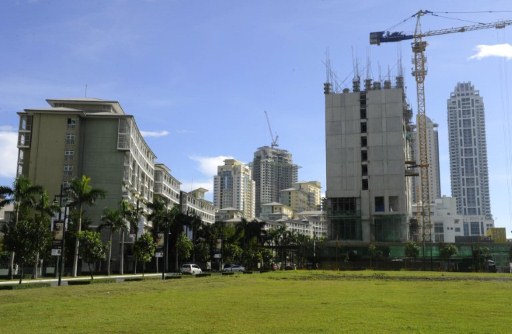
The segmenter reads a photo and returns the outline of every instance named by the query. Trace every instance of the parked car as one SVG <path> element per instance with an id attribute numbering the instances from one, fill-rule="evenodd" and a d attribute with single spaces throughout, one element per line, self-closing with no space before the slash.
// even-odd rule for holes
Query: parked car
<path id="1" fill-rule="evenodd" d="M 241 265 L 237 264 L 225 264 L 223 270 L 225 272 L 243 272 L 245 271 L 245 267 Z"/>
<path id="2" fill-rule="evenodd" d="M 181 273 L 184 274 L 190 274 L 194 275 L 197 274 L 201 274 L 202 272 L 201 268 L 196 264 L 192 264 L 188 263 L 187 264 L 183 264 L 181 267 Z"/>

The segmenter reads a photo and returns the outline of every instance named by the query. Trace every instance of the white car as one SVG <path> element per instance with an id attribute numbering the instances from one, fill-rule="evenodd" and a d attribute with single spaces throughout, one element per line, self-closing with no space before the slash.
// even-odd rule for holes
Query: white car
<path id="1" fill-rule="evenodd" d="M 188 263 L 187 264 L 183 264 L 181 267 L 181 273 L 184 274 L 193 274 L 191 275 L 201 274 L 202 272 L 201 268 L 196 264 L 192 264 Z"/>
<path id="2" fill-rule="evenodd" d="M 241 266 L 243 265 L 235 264 L 225 264 L 223 270 L 225 272 L 243 272 L 245 271 L 245 267 Z"/>

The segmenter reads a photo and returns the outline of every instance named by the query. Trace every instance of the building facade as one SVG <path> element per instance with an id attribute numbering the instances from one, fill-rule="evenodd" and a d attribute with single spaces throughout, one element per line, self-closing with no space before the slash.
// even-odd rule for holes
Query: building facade
<path id="1" fill-rule="evenodd" d="M 279 202 L 292 208 L 296 212 L 308 211 L 312 211 L 319 210 L 321 205 L 321 186 L 320 182 L 316 181 L 311 181 L 309 182 L 300 182 L 294 183 L 292 188 L 281 190 L 280 194 L 280 198 Z"/>
<path id="2" fill-rule="evenodd" d="M 489 189 L 485 118 L 483 98 L 470 82 L 457 83 L 447 102 L 447 110 L 449 138 L 451 193 L 457 200 L 457 212 L 464 217 L 464 236 L 484 236 L 487 229 L 494 227 L 494 223 L 492 219 Z"/>
<path id="3" fill-rule="evenodd" d="M 262 146 L 254 154 L 254 158 L 252 164 L 252 173 L 256 188 L 255 197 L 256 206 L 255 211 L 258 218 L 262 210 L 262 205 L 273 202 L 278 202 L 280 198 L 280 194 L 281 190 L 291 188 L 293 184 L 297 182 L 298 178 L 298 165 L 294 164 L 292 160 L 292 154 L 286 150 L 275 148 L 277 147 Z"/>
<path id="4" fill-rule="evenodd" d="M 365 80 L 364 90 L 360 90 L 359 79 L 355 78 L 352 93 L 347 89 L 340 93 L 332 91 L 332 86 L 329 82 L 324 85 L 325 101 L 326 155 L 326 210 L 330 228 L 330 240 L 345 240 L 346 243 L 365 244 L 372 242 L 402 242 L 408 240 L 408 230 L 412 200 L 412 180 L 407 176 L 407 162 L 412 160 L 411 131 L 411 121 L 412 113 L 407 104 L 403 86 L 391 87 L 389 80 L 382 85 L 369 79 Z"/>
<path id="5" fill-rule="evenodd" d="M 457 237 L 464 236 L 463 217 L 457 213 L 456 203 L 456 199 L 452 197 L 446 197 L 445 196 L 435 199 L 430 205 L 430 228 L 425 231 L 426 241 L 431 240 L 435 243 L 454 243 Z M 413 203 L 413 214 L 415 215 L 421 212 L 421 206 Z"/>
<path id="6" fill-rule="evenodd" d="M 132 115 L 127 115 L 117 101 L 83 98 L 85 99 L 48 99 L 49 108 L 27 109 L 19 113 L 18 160 L 17 175 L 24 175 L 34 184 L 43 185 L 51 198 L 60 193 L 61 185 L 67 186 L 72 179 L 86 175 L 91 178 L 92 187 L 106 191 L 106 198 L 99 200 L 97 204 L 87 209 L 93 227 L 99 224 L 104 207 L 116 208 L 123 199 L 134 205 L 138 202 L 144 208 L 144 202 L 151 202 L 153 198 L 155 155 L 143 138 Z"/>
<path id="7" fill-rule="evenodd" d="M 162 198 L 166 201 L 173 205 L 180 205 L 180 190 L 181 182 L 177 180 L 173 175 L 172 177 L 171 171 L 165 164 L 159 163 L 155 163 L 154 186 L 154 196 L 158 196 Z"/>
<path id="8" fill-rule="evenodd" d="M 217 173 L 214 177 L 214 204 L 217 209 L 234 208 L 241 211 L 245 219 L 250 220 L 255 217 L 255 182 L 253 181 L 250 167 L 234 159 L 226 159 L 223 166 L 218 166 Z"/>

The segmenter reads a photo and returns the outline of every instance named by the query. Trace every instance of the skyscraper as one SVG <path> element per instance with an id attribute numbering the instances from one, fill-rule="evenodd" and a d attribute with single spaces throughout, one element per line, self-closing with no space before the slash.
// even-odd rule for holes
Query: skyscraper
<path id="1" fill-rule="evenodd" d="M 218 171 L 214 178 L 214 204 L 217 209 L 223 209 L 232 208 L 242 211 L 244 219 L 253 219 L 255 216 L 255 183 L 252 179 L 252 175 L 250 167 L 234 159 L 226 159 L 223 166 L 218 166 Z"/>
<path id="2" fill-rule="evenodd" d="M 401 82 L 397 77 L 397 87 L 391 87 L 391 81 L 385 80 L 383 89 L 380 82 L 374 82 L 370 79 L 365 80 L 364 90 L 360 91 L 358 77 L 354 81 L 353 93 L 346 89 L 341 93 L 331 91 L 331 83 L 324 84 L 325 102 L 327 209 L 331 239 L 347 240 L 353 243 L 386 242 L 402 242 L 408 239 L 408 227 L 411 209 L 411 178 L 407 177 L 406 162 L 412 160 L 410 136 L 412 114 L 407 105 Z"/>
<path id="3" fill-rule="evenodd" d="M 434 203 L 436 199 L 441 198 L 441 188 L 440 173 L 439 152 L 438 124 L 434 123 L 429 117 L 426 117 L 426 132 L 427 138 L 428 158 L 429 168 L 428 166 L 429 185 L 430 203 Z M 420 185 L 421 181 L 419 176 L 413 179 L 414 186 L 413 187 L 413 195 L 415 204 L 421 201 Z M 415 137 L 414 154 L 415 162 L 420 163 L 418 132 L 414 132 Z"/>
<path id="4" fill-rule="evenodd" d="M 484 107 L 483 100 L 479 93 L 470 82 L 458 83 L 447 102 L 448 118 L 451 186 L 452 196 L 457 199 L 457 212 L 464 217 L 464 236 L 479 235 L 484 235 L 486 230 L 493 226 L 491 211 L 489 189 Z"/>
<path id="5" fill-rule="evenodd" d="M 280 197 L 280 191 L 292 187 L 293 184 L 297 182 L 298 176 L 298 165 L 294 164 L 292 160 L 292 154 L 285 150 L 272 147 L 264 146 L 259 148 L 254 154 L 252 165 L 253 180 L 255 181 L 256 189 L 256 216 L 259 217 L 262 205 L 273 202 L 278 202 Z"/>

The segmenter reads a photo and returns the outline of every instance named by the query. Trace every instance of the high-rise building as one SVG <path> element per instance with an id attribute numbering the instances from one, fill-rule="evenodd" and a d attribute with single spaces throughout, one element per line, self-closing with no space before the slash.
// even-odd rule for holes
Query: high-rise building
<path id="1" fill-rule="evenodd" d="M 281 190 L 291 188 L 293 184 L 297 182 L 298 176 L 298 165 L 294 164 L 292 160 L 292 154 L 286 150 L 280 149 L 273 147 L 264 146 L 257 149 L 254 155 L 252 166 L 253 179 L 256 186 L 256 216 L 258 217 L 262 210 L 262 205 L 273 202 L 278 202 L 280 197 Z"/>
<path id="2" fill-rule="evenodd" d="M 353 91 L 333 92 L 330 83 L 324 84 L 325 102 L 326 155 L 326 180 L 327 216 L 330 226 L 330 240 L 346 240 L 353 243 L 386 242 L 402 242 L 407 240 L 412 200 L 412 181 L 408 174 L 407 163 L 412 160 L 411 135 L 411 121 L 412 113 L 408 106 L 400 76 L 397 80 L 397 87 L 393 87 L 388 79 L 382 87 L 380 82 L 374 82 L 370 79 L 365 80 L 364 90 L 360 90 L 359 78 L 354 79 Z"/>
<path id="3" fill-rule="evenodd" d="M 91 178 L 91 186 L 106 190 L 106 198 L 98 201 L 97 205 L 87 208 L 88 217 L 92 220 L 92 226 L 100 224 L 100 218 L 105 207 L 116 208 L 123 198 L 134 204 L 138 202 L 143 208 L 145 203 L 153 200 L 154 167 L 156 157 L 143 138 L 132 115 L 126 114 L 119 103 L 115 101 L 87 98 L 78 99 L 48 99 L 49 108 L 27 109 L 18 113 L 20 118 L 18 145 L 19 152 L 17 174 L 27 176 L 33 184 L 43 185 L 51 198 L 60 193 L 61 185 L 67 185 L 72 179 L 86 175 Z"/>
<path id="4" fill-rule="evenodd" d="M 250 167 L 234 159 L 226 159 L 223 166 L 218 166 L 218 171 L 214 178 L 214 204 L 217 209 L 233 208 L 242 211 L 243 215 L 245 219 L 253 219 L 255 216 L 255 183 L 252 179 L 252 175 Z"/>
<path id="5" fill-rule="evenodd" d="M 492 228 L 494 223 L 492 219 L 489 190 L 488 169 L 486 141 L 485 116 L 483 98 L 470 82 L 457 83 L 447 102 L 449 139 L 451 192 L 457 201 L 457 213 L 462 215 L 464 220 L 464 236 L 485 235 L 487 229 Z"/>
<path id="6" fill-rule="evenodd" d="M 320 210 L 321 200 L 321 186 L 320 182 L 316 181 L 310 181 L 308 182 L 298 182 L 294 184 L 292 188 L 281 190 L 279 202 L 290 207 L 297 213 L 305 211 L 313 211 Z"/>
<path id="7" fill-rule="evenodd" d="M 429 117 L 426 117 L 426 131 L 428 155 L 428 165 L 429 187 L 430 203 L 434 203 L 436 199 L 441 198 L 441 188 L 440 173 L 439 152 L 438 124 L 434 123 Z M 419 176 L 413 178 L 413 200 L 415 204 L 421 202 L 421 190 L 420 186 L 421 180 Z M 419 145 L 418 132 L 415 130 L 414 135 L 415 145 L 413 146 L 414 152 L 414 158 L 416 163 L 420 163 L 419 150 Z"/>

